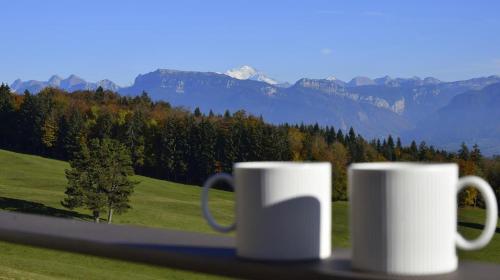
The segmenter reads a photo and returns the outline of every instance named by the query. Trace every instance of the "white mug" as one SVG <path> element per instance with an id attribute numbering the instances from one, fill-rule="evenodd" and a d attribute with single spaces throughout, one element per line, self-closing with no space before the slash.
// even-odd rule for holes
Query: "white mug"
<path id="1" fill-rule="evenodd" d="M 227 174 L 217 174 L 208 179 L 204 184 L 201 199 L 203 214 L 210 225 L 216 230 L 226 233 L 236 228 L 236 249 L 238 257 L 261 260 L 296 260 L 321 259 L 329 257 L 331 253 L 331 163 L 268 162 L 244 162 L 234 164 L 233 170 L 234 178 Z M 208 191 L 215 183 L 224 181 L 233 187 L 236 195 L 236 222 L 229 226 L 221 226 L 214 220 L 208 208 Z"/>
<path id="2" fill-rule="evenodd" d="M 452 163 L 442 164 L 408 163 L 357 163 L 350 166 L 348 172 L 350 203 L 350 221 L 352 248 L 352 267 L 356 269 L 393 274 L 410 275 L 425 275 L 451 272 L 457 269 L 456 247 L 466 250 L 480 249 L 490 241 L 495 231 L 497 222 L 497 202 L 490 185 L 481 178 L 473 176 L 459 178 L 458 166 Z M 457 231 L 457 193 L 466 186 L 474 186 L 481 192 L 486 205 L 486 223 L 483 232 L 476 240 L 470 241 L 463 238 Z"/>

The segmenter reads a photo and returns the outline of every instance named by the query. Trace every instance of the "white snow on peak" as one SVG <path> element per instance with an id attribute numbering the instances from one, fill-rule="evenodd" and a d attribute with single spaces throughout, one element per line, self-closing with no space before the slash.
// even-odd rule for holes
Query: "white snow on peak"
<path id="1" fill-rule="evenodd" d="M 224 74 L 233 78 L 239 79 L 242 80 L 254 80 L 264 82 L 272 85 L 276 85 L 280 83 L 279 82 L 267 76 L 262 72 L 259 71 L 252 67 L 247 65 L 246 65 L 241 66 L 241 67 L 228 70 Z"/>
<path id="2" fill-rule="evenodd" d="M 250 66 L 246 65 L 245 65 L 238 68 L 231 69 L 225 72 L 225 74 L 234 78 L 242 80 L 245 80 L 250 78 L 256 74 L 257 74 L 257 70 Z"/>
<path id="3" fill-rule="evenodd" d="M 326 79 L 326 80 L 333 81 L 337 80 L 337 78 L 335 76 L 331 75 L 332 76 L 328 76 Z"/>

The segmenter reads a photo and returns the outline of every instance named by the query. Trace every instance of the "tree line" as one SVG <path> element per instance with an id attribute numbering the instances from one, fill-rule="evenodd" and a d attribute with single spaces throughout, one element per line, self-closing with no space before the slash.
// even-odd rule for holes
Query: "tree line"
<path id="1" fill-rule="evenodd" d="M 138 96 L 124 96 L 103 89 L 68 92 L 54 88 L 46 88 L 35 95 L 26 91 L 22 94 L 12 92 L 7 85 L 1 84 L 0 89 L 0 148 L 65 160 L 69 160 L 77 166 L 78 154 L 81 158 L 82 149 L 97 148 L 96 142 L 109 147 L 108 140 L 124 148 L 118 153 L 126 154 L 135 173 L 147 176 L 190 184 L 201 184 L 210 175 L 217 172 L 232 172 L 232 163 L 244 161 L 327 161 L 332 163 L 333 183 L 332 200 L 347 200 L 347 167 L 351 162 L 397 161 L 457 162 L 459 166 L 461 175 L 475 174 L 484 177 L 492 184 L 498 197 L 500 193 L 500 157 L 484 158 L 478 146 L 469 147 L 463 143 L 456 153 L 438 149 L 423 142 L 403 145 L 400 139 L 389 136 L 383 139 L 366 140 L 351 127 L 348 131 L 328 126 L 293 124 L 274 125 L 267 123 L 260 117 L 248 114 L 244 111 L 203 114 L 198 107 L 193 111 L 174 106 L 164 101 L 152 101 L 145 92 Z M 474 188 L 467 188 L 459 195 L 460 206 L 484 206 L 481 198 Z M 68 206 L 76 202 L 67 200 Z"/>

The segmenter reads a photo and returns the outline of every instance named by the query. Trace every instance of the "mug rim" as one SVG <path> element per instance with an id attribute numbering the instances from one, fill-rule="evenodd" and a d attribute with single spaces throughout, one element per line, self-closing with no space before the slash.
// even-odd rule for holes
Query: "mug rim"
<path id="1" fill-rule="evenodd" d="M 296 161 L 298 162 L 290 161 L 251 161 L 249 162 L 240 162 L 234 163 L 234 169 L 252 169 L 257 170 L 280 169 L 306 169 L 322 167 L 331 167 L 331 162 L 306 162 Z"/>
<path id="2" fill-rule="evenodd" d="M 362 163 L 353 163 L 349 166 L 349 170 L 362 171 L 377 171 L 381 172 L 394 171 L 419 171 L 417 170 L 426 171 L 432 171 L 441 170 L 449 168 L 458 169 L 458 165 L 455 163 L 448 163 L 432 162 L 428 163 L 424 162 L 364 162 Z"/>

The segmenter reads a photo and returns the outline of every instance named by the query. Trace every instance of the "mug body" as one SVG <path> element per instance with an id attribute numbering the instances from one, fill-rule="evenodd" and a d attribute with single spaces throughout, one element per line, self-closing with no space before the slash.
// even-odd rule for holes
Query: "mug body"
<path id="1" fill-rule="evenodd" d="M 236 198 L 236 220 L 237 230 L 236 239 L 237 255 L 246 258 L 264 260 L 295 260 L 320 259 L 329 257 L 331 253 L 331 167 L 330 163 L 260 162 L 247 162 L 234 164 L 234 174 Z"/>
<path id="2" fill-rule="evenodd" d="M 348 173 L 350 204 L 350 220 L 352 248 L 352 267 L 358 269 L 386 273 L 409 275 L 420 275 L 446 273 L 457 269 L 457 259 L 455 246 L 457 223 L 457 210 L 456 193 L 458 177 L 458 166 L 454 164 L 385 163 L 360 163 L 350 165 Z"/>

